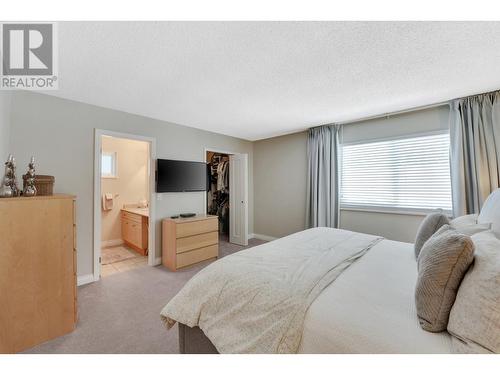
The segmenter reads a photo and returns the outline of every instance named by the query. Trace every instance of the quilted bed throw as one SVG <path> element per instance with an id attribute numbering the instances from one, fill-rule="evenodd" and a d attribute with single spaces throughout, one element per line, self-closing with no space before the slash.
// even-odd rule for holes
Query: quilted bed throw
<path id="1" fill-rule="evenodd" d="M 184 287 L 162 310 L 161 317 L 170 329 L 177 321 L 190 327 L 199 326 L 214 345 L 220 353 L 297 353 L 302 334 L 304 319 L 308 308 L 321 292 L 352 264 L 383 238 L 343 230 L 328 228 L 313 228 L 225 257 L 209 265 L 192 278 Z"/>

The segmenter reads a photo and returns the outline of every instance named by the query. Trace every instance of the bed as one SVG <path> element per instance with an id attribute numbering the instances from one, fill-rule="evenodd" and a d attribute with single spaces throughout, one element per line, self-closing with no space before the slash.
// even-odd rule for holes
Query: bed
<path id="1" fill-rule="evenodd" d="M 474 229 L 475 261 L 468 270 L 459 287 L 447 330 L 435 334 L 422 329 L 417 316 L 415 295 L 418 273 L 413 244 L 388 240 L 380 237 L 332 228 L 313 228 L 227 256 L 209 265 L 192 278 L 176 296 L 168 302 L 161 312 L 162 319 L 169 329 L 177 323 L 179 332 L 179 349 L 181 353 L 426 353 L 500 353 L 500 253 L 500 189 L 496 189 L 486 201 L 479 215 L 466 215 L 453 220 L 451 224 L 460 231 Z"/>
<path id="2" fill-rule="evenodd" d="M 414 292 L 417 270 L 412 244 L 392 241 L 378 237 L 330 228 L 313 228 L 239 253 L 245 263 L 257 263 L 279 251 L 288 252 L 292 248 L 309 253 L 320 248 L 328 248 L 330 243 L 339 243 L 335 252 L 341 252 L 347 244 L 358 243 L 358 249 L 346 253 L 347 263 L 336 260 L 333 267 L 325 267 L 329 271 L 339 268 L 337 262 L 341 269 L 332 280 L 322 278 L 311 282 L 315 288 L 320 284 L 325 284 L 307 306 L 301 325 L 297 330 L 299 337 L 296 345 L 275 352 L 311 353 L 451 353 L 451 336 L 446 333 L 429 333 L 420 328 L 415 309 Z M 199 284 L 185 287 L 188 291 L 175 297 L 177 301 L 169 302 L 162 313 L 165 322 L 171 326 L 178 322 L 180 353 L 274 352 L 266 347 L 244 347 L 234 346 L 234 339 L 238 340 L 241 323 L 260 319 L 260 311 L 254 308 L 246 318 L 238 318 L 236 323 L 229 321 L 239 312 L 238 308 L 224 311 L 220 304 L 212 308 L 212 313 L 208 314 L 208 305 L 219 299 L 223 292 L 238 287 L 227 287 L 228 281 L 241 277 L 241 272 L 229 272 L 238 256 L 234 254 L 210 265 L 193 278 L 200 278 Z M 206 284 L 218 283 L 219 274 L 229 273 L 222 286 L 204 301 L 195 302 L 211 294 L 209 289 L 197 294 Z M 276 330 L 271 323 L 267 326 L 253 325 L 250 330 Z M 249 304 L 263 306 L 262 301 L 252 299 L 241 304 L 244 310 Z M 267 274 L 272 273 L 279 263 L 271 259 Z M 292 274 L 308 273 L 302 264 Z M 223 336 L 232 335 L 233 342 L 228 345 Z M 211 314 L 217 318 L 211 320 L 203 317 Z M 323 259 L 312 268 L 328 262 Z M 286 273 L 281 278 L 294 279 Z M 253 336 L 247 336 L 244 340 L 254 340 Z M 217 324 L 221 327 L 217 331 L 212 328 Z M 245 285 L 251 283 L 252 279 L 246 279 Z M 243 285 L 239 293 L 247 291 Z M 295 259 L 295 253 L 291 252 L 290 258 Z M 230 302 L 238 297 L 232 296 Z M 189 305 L 198 305 L 195 309 Z M 273 286 L 277 281 L 272 279 Z M 204 330 L 209 332 L 208 338 Z M 261 307 L 267 311 L 268 307 Z"/>
<path id="3" fill-rule="evenodd" d="M 416 263 L 412 244 L 393 241 L 384 239 L 371 248 L 367 253 L 353 264 L 322 292 L 310 306 L 304 319 L 303 332 L 298 353 L 451 353 L 451 336 L 447 333 L 432 333 L 422 330 L 419 324 L 415 310 L 414 289 L 417 276 Z M 192 327 L 179 323 L 179 347 L 181 353 L 218 353 L 216 348 L 199 327 Z"/>

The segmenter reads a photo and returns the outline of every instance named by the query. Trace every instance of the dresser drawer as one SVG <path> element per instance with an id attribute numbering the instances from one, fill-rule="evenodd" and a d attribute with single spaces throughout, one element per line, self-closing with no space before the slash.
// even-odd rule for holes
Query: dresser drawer
<path id="1" fill-rule="evenodd" d="M 191 236 L 199 234 L 211 232 L 218 231 L 218 221 L 216 218 L 214 219 L 195 221 L 185 223 L 177 224 L 176 233 L 176 237 L 179 238 Z"/>
<path id="2" fill-rule="evenodd" d="M 206 260 L 211 258 L 218 257 L 218 244 L 210 246 L 186 252 L 179 254 L 177 254 L 176 267 L 180 268 Z"/>
<path id="3" fill-rule="evenodd" d="M 218 244 L 218 232 L 208 232 L 210 233 L 205 233 L 188 237 L 181 238 L 177 239 L 177 253 L 181 253 L 199 248 L 206 247 L 211 245 Z"/>

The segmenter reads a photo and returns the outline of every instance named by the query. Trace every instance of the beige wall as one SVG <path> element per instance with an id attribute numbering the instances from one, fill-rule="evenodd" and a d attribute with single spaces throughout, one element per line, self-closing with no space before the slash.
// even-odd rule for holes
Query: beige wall
<path id="1" fill-rule="evenodd" d="M 361 211 L 345 210 L 341 210 L 340 219 L 340 228 L 352 231 L 371 234 L 382 236 L 388 239 L 403 242 L 413 242 L 418 228 L 425 215 L 417 215 L 401 214 Z"/>
<path id="2" fill-rule="evenodd" d="M 295 134 L 254 142 L 255 233 L 278 238 L 305 228 L 306 176 L 307 171 L 306 152 L 307 132 Z M 343 141 L 350 142 L 421 133 L 449 129 L 449 109 L 447 105 L 441 107 L 385 118 L 345 125 Z M 415 215 L 346 210 L 341 210 L 340 219 L 340 228 L 383 236 L 389 239 L 407 242 L 413 242 L 417 229 L 424 216 Z"/>
<path id="3" fill-rule="evenodd" d="M 254 142 L 254 188 L 255 198 L 254 203 L 255 221 L 254 226 L 256 234 L 278 237 L 284 236 L 305 229 L 306 190 L 305 175 L 307 166 L 306 145 L 307 133 L 303 132 Z"/>
<path id="4" fill-rule="evenodd" d="M 137 204 L 141 200 L 149 200 L 149 173 L 148 169 L 149 155 L 149 144 L 145 142 L 126 139 L 102 136 L 102 152 L 116 153 L 116 159 L 117 173 L 116 178 L 101 178 L 101 188 L 102 194 L 109 193 L 113 195 L 114 199 L 113 209 L 109 211 L 102 211 L 102 220 L 101 224 L 102 230 L 101 238 L 103 242 L 118 240 L 122 239 L 120 212 L 124 205 Z"/>
<path id="5" fill-rule="evenodd" d="M 3 176 L 3 164 L 7 158 L 9 153 L 10 145 L 10 135 L 11 99 L 11 93 L 3 91 L 4 92 L 0 92 L 0 178 L 4 177 Z"/>
<path id="6" fill-rule="evenodd" d="M 38 173 L 56 176 L 55 192 L 77 194 L 77 235 L 78 275 L 90 275 L 93 271 L 93 225 L 94 129 L 102 129 L 156 138 L 158 158 L 198 161 L 205 161 L 205 148 L 231 151 L 237 153 L 247 153 L 249 161 L 249 231 L 253 233 L 253 146 L 252 142 L 140 116 L 32 92 L 20 92 L 13 93 L 12 108 L 11 150 L 16 155 L 20 165 L 26 165 L 31 154 L 37 158 Z M 156 226 L 156 253 L 158 257 L 161 253 L 161 219 L 182 212 L 190 212 L 201 213 L 205 211 L 205 195 L 202 191 L 190 193 L 168 193 L 156 194 L 156 217 L 152 219 Z"/>

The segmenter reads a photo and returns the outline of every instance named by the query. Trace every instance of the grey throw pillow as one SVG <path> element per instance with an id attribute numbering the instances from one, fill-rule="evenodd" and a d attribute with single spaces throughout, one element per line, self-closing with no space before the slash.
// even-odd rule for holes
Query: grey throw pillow
<path id="1" fill-rule="evenodd" d="M 423 246 L 428 239 L 439 229 L 445 224 L 449 224 L 449 220 L 447 216 L 441 213 L 433 213 L 428 215 L 427 215 L 420 225 L 416 237 L 414 247 L 415 253 L 415 257 L 418 258 L 420 252 Z"/>
<path id="2" fill-rule="evenodd" d="M 415 295 L 417 313 L 421 328 L 431 332 L 438 332 L 446 330 L 450 311 L 453 305 L 461 281 L 474 259 L 474 245 L 471 238 L 454 230 L 448 225 L 444 225 L 425 243 L 418 258 L 418 276 Z"/>
<path id="3" fill-rule="evenodd" d="M 459 353 L 500 353 L 500 241 L 491 230 L 473 235 L 472 239 L 476 248 L 474 264 L 470 267 L 459 288 L 454 305 L 451 309 L 448 326 L 448 332 L 454 337 L 453 350 Z"/>

